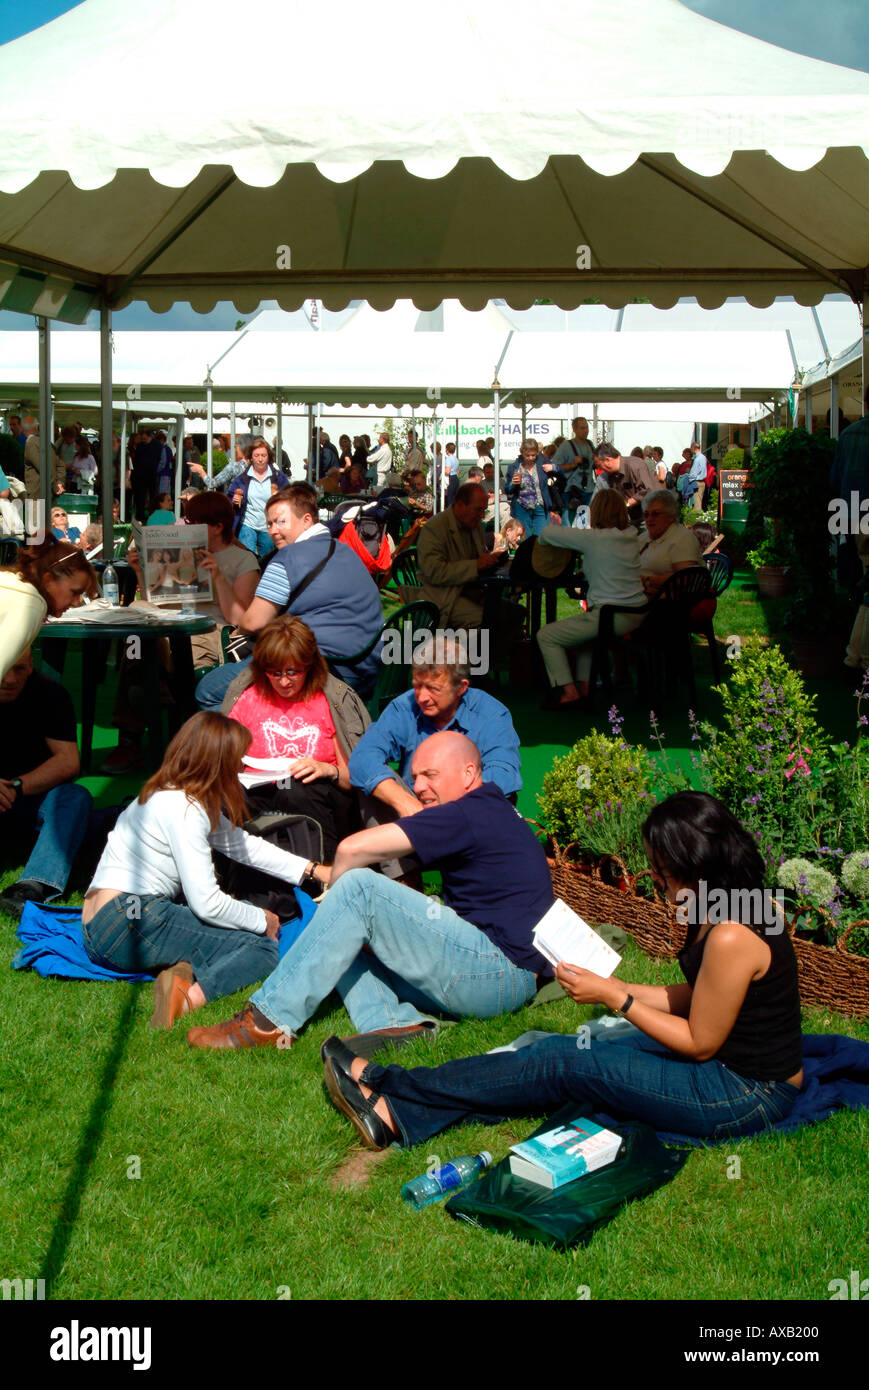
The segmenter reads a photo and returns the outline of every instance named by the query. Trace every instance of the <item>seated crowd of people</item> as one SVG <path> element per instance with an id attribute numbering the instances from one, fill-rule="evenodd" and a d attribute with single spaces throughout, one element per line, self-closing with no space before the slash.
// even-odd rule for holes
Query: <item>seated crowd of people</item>
<path id="1" fill-rule="evenodd" d="M 485 622 L 484 580 L 521 544 L 580 553 L 588 607 L 539 631 L 539 647 L 559 706 L 579 703 L 588 690 L 590 648 L 601 603 L 618 604 L 615 632 L 631 632 L 668 575 L 703 562 L 697 537 L 680 522 L 680 503 L 649 462 L 622 459 L 606 444 L 593 451 L 575 434 L 573 452 L 559 464 L 525 440 L 508 483 L 513 518 L 488 548 L 482 522 L 492 499 L 485 480 L 466 482 L 418 534 L 420 588 L 437 607 L 442 628 L 414 646 L 410 686 L 372 719 L 364 701 L 378 672 L 382 605 L 378 587 L 358 555 L 320 522 L 317 492 L 309 483 L 283 484 L 269 455 L 254 458 L 243 502 L 254 541 L 246 546 L 233 499 L 210 488 L 186 501 L 186 520 L 207 526 L 215 612 L 249 640 L 245 659 L 222 664 L 219 634 L 195 658 L 214 665 L 197 686 L 198 711 L 174 734 L 161 765 L 101 837 L 102 851 L 84 898 L 81 933 L 89 960 L 105 969 L 155 975 L 153 1025 L 161 1029 L 238 990 L 257 986 L 233 1017 L 188 1028 L 187 1041 L 197 1049 L 291 1048 L 322 1001 L 336 990 L 356 1031 L 322 1048 L 327 1092 L 369 1147 L 418 1143 L 454 1123 L 546 1112 L 570 1100 L 683 1133 L 716 1138 L 758 1132 L 788 1114 L 802 1081 L 796 960 L 790 938 L 741 919 L 692 921 L 680 959 L 686 983 L 654 987 L 601 977 L 565 961 L 554 970 L 534 946 L 532 930 L 554 901 L 544 848 L 515 808 L 522 777 L 519 739 L 508 707 L 472 682 L 466 633 Z M 59 516 L 55 533 L 0 571 L 0 700 L 17 735 L 0 752 L 0 814 L 35 841 L 23 872 L 0 900 L 7 914 L 63 897 L 78 848 L 96 819 L 90 796 L 79 784 L 75 718 L 68 691 L 34 669 L 29 649 L 43 621 L 97 593 L 96 573 Z M 575 1038 L 553 1038 L 518 1052 L 410 1069 L 373 1063 L 377 1050 L 434 1034 L 443 1018 L 488 1018 L 520 1010 L 554 977 L 577 1004 L 604 1004 L 636 1025 L 635 1035 L 598 1049 L 578 1050 Z M 671 904 L 704 882 L 708 902 L 720 886 L 739 905 L 763 884 L 763 866 L 752 839 L 718 800 L 686 791 L 655 806 L 642 829 L 651 871 Z M 320 902 L 289 950 L 279 955 L 280 924 L 295 913 L 295 887 Z M 136 703 L 121 680 L 116 715 L 134 721 Z M 422 871 L 440 872 L 440 899 L 422 892 Z M 566 497 L 575 491 L 574 525 Z"/>

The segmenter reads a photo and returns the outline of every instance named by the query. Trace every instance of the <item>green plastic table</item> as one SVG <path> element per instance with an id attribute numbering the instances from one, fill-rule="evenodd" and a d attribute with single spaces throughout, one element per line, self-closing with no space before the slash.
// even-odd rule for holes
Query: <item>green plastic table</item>
<path id="1" fill-rule="evenodd" d="M 79 638 L 84 643 L 82 652 L 81 765 L 83 775 L 90 772 L 96 697 L 97 688 L 105 676 L 110 641 L 116 638 L 125 643 L 132 635 L 140 639 L 143 664 L 149 763 L 156 767 L 161 760 L 164 747 L 157 640 L 163 636 L 169 639 L 173 659 L 175 706 L 171 720 L 176 728 L 194 711 L 194 672 L 190 636 L 214 630 L 216 625 L 213 619 L 205 617 L 149 622 L 136 621 L 135 607 L 124 610 L 130 619 L 123 624 L 68 621 L 45 623 L 41 630 L 42 639 L 51 639 L 49 660 L 43 652 L 43 663 L 62 681 L 67 641 Z"/>

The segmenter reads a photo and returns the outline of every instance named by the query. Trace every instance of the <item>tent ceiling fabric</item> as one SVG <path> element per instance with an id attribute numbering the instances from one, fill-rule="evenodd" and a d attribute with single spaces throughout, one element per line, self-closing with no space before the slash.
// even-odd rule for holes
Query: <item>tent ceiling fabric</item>
<path id="1" fill-rule="evenodd" d="M 861 294 L 869 251 L 869 76 L 792 54 L 712 22 L 669 0 L 537 0 L 532 19 L 519 0 L 443 0 L 437 13 L 396 0 L 315 8 L 293 0 L 224 0 L 152 0 L 144 11 L 109 0 L 86 0 L 73 11 L 0 49 L 0 261 L 108 295 L 116 307 L 140 298 L 160 312 L 183 300 L 202 312 L 229 298 L 244 313 L 269 298 L 292 310 L 314 294 L 335 310 L 360 297 L 383 309 L 408 296 L 424 310 L 453 295 L 475 309 L 497 294 L 520 308 L 547 297 L 567 309 L 594 298 L 616 308 L 640 296 L 663 308 L 692 293 L 708 308 L 737 292 L 761 306 L 784 294 L 812 304 L 833 288 Z M 356 83 L 324 82 L 320 58 L 295 62 L 291 82 L 247 81 L 229 102 L 220 82 L 181 82 L 177 59 L 194 53 L 199 72 L 220 72 L 230 43 L 243 53 L 329 54 L 330 71 L 384 73 L 370 93 Z M 556 87 L 515 80 L 518 72 L 587 72 L 595 81 Z M 81 101 L 80 72 L 101 74 L 91 100 Z M 407 54 L 418 50 L 438 80 L 422 80 Z M 487 72 L 485 98 L 477 104 L 472 74 L 482 64 Z M 40 100 L 22 98 L 21 73 Z M 161 63 L 142 62 L 144 52 L 163 54 Z"/>
<path id="2" fill-rule="evenodd" d="M 491 404 L 494 367 L 500 358 L 500 386 L 514 404 L 558 407 L 581 400 L 729 401 L 766 399 L 791 385 L 793 369 L 785 332 L 629 333 L 511 333 L 486 316 L 468 332 L 463 321 L 450 332 L 412 332 L 401 321 L 381 323 L 366 340 L 351 325 L 335 333 L 315 334 L 250 330 L 247 334 L 180 332 L 115 332 L 113 378 L 116 393 L 126 392 L 132 410 L 144 401 L 203 400 L 206 362 L 216 362 L 212 372 L 214 399 L 258 402 L 281 395 L 283 402 L 384 408 L 391 403 L 440 410 Z M 99 342 L 97 333 L 57 333 L 52 352 L 52 381 L 56 394 L 83 399 L 99 388 Z M 13 399 L 31 394 L 37 377 L 37 345 L 34 333 L 7 332 L 0 337 L 0 379 L 4 395 Z"/>

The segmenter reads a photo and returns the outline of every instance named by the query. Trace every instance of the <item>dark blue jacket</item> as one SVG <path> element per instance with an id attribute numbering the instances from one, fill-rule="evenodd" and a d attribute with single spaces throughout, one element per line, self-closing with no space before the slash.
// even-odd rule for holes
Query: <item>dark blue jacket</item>
<path id="1" fill-rule="evenodd" d="M 250 480 L 250 464 L 246 464 L 243 472 L 232 481 L 226 490 L 231 501 L 236 490 L 241 489 L 243 494 L 242 501 L 236 515 L 234 526 L 236 535 L 244 524 L 247 506 L 247 499 Z M 276 483 L 279 488 L 289 485 L 290 480 L 283 471 L 270 464 L 269 469 L 272 482 Z"/>
<path id="2" fill-rule="evenodd" d="M 549 511 L 561 514 L 564 509 L 564 503 L 559 486 L 559 477 L 556 469 L 548 474 L 543 467 L 539 456 L 536 465 L 538 482 L 540 487 L 544 505 Z M 511 501 L 518 500 L 520 488 L 511 481 L 509 496 Z M 522 467 L 522 460 L 520 456 L 510 474 L 511 480 L 517 469 Z"/>

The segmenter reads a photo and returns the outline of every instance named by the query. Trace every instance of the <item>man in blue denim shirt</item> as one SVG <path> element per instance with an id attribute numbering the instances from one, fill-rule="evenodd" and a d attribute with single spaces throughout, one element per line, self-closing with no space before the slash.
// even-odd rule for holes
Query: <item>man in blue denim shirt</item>
<path id="1" fill-rule="evenodd" d="M 365 794 L 372 795 L 399 815 L 414 814 L 420 804 L 407 785 L 413 756 L 420 744 L 433 733 L 448 729 L 465 734 L 480 750 L 483 781 L 495 783 L 511 800 L 521 788 L 519 742 L 508 708 L 486 693 L 469 687 L 470 668 L 464 643 L 450 634 L 440 634 L 438 639 L 430 636 L 416 648 L 413 658 L 413 689 L 395 698 L 363 735 L 350 756 L 349 767 L 351 783 Z M 389 767 L 392 761 L 399 764 L 398 774 Z"/>
<path id="2" fill-rule="evenodd" d="M 0 707 L 3 713 L 4 738 L 0 747 L 0 839 L 5 840 L 10 834 L 26 832 L 36 840 L 21 877 L 0 896 L 0 909 L 18 918 L 27 900 L 43 902 L 64 892 L 72 863 L 85 833 L 92 804 L 91 793 L 74 782 L 80 767 L 75 717 L 70 696 L 63 687 L 34 671 L 29 648 L 14 664 L 0 684 Z"/>

